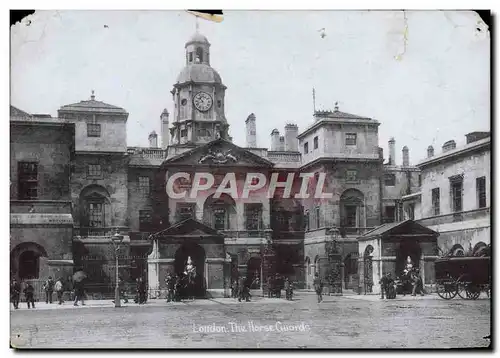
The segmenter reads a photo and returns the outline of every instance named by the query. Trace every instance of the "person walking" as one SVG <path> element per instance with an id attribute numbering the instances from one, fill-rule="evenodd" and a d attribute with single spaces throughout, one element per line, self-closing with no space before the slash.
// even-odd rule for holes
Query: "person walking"
<path id="1" fill-rule="evenodd" d="M 388 275 L 387 273 L 382 276 L 382 277 L 379 281 L 379 282 L 381 289 L 381 299 L 382 299 L 386 298 L 384 296 L 385 293 L 387 296 L 388 280 Z"/>
<path id="2" fill-rule="evenodd" d="M 19 304 L 21 291 L 21 286 L 19 282 L 18 282 L 16 278 L 14 278 L 12 279 L 11 288 L 11 300 L 13 304 L 15 309 L 17 309 L 19 308 Z"/>
<path id="3" fill-rule="evenodd" d="M 61 278 L 59 278 L 56 282 L 54 286 L 54 289 L 57 295 L 59 305 L 62 305 L 63 301 L 64 286 L 62 282 L 64 280 Z"/>
<path id="4" fill-rule="evenodd" d="M 25 298 L 27 303 L 28 309 L 30 309 L 30 303 L 33 309 L 34 307 L 35 309 L 34 292 L 34 288 L 29 281 L 28 283 L 27 281 L 26 286 L 24 289 Z"/>
<path id="5" fill-rule="evenodd" d="M 418 269 L 416 269 L 412 274 L 412 283 L 413 287 L 412 292 L 412 296 L 416 296 L 417 292 L 418 293 L 422 296 L 424 296 L 423 283 Z"/>
<path id="6" fill-rule="evenodd" d="M 74 302 L 74 306 L 78 306 L 78 301 L 81 301 L 81 305 L 83 306 L 85 305 L 84 300 L 85 295 L 84 286 L 83 280 L 81 281 L 76 281 L 73 286 L 74 288 L 74 295 L 75 297 Z"/>
<path id="7" fill-rule="evenodd" d="M 167 295 L 167 302 L 170 302 L 175 300 L 174 293 L 174 287 L 175 283 L 174 278 L 170 272 L 169 272 L 165 280 L 166 281 Z"/>
<path id="8" fill-rule="evenodd" d="M 142 277 L 139 277 L 138 280 L 137 284 L 138 298 L 138 303 L 141 304 L 145 304 L 146 302 L 146 294 L 147 288 L 146 283 Z"/>
<path id="9" fill-rule="evenodd" d="M 46 281 L 44 285 L 44 289 L 46 297 L 46 300 L 45 300 L 47 304 L 50 303 L 51 305 L 52 301 L 52 298 L 54 290 L 54 285 L 55 283 L 51 276 L 49 276 L 47 281 Z"/>
<path id="10" fill-rule="evenodd" d="M 274 289 L 274 277 L 275 276 L 272 275 L 268 276 L 267 280 L 268 294 L 268 298 L 272 298 L 273 297 Z"/>
<path id="11" fill-rule="evenodd" d="M 323 298 L 322 299 L 323 282 L 319 276 L 319 274 L 317 271 L 315 274 L 314 282 L 313 280 L 313 285 L 317 295 L 318 303 L 322 302 Z"/>
<path id="12" fill-rule="evenodd" d="M 289 278 L 286 278 L 285 281 L 284 286 L 286 298 L 286 300 L 292 300 L 293 292 L 293 286 L 292 282 L 290 282 Z"/>

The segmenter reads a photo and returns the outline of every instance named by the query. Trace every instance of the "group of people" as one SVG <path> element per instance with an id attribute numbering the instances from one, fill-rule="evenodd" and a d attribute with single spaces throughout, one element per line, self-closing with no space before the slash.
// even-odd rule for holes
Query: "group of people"
<path id="1" fill-rule="evenodd" d="M 67 280 L 63 278 L 59 278 L 55 281 L 50 275 L 47 280 L 43 283 L 42 290 L 45 296 L 45 300 L 46 304 L 53 304 L 53 296 L 56 292 L 58 305 L 62 305 L 64 302 L 64 292 L 69 292 L 70 299 L 74 301 L 74 305 L 77 306 L 79 300 L 83 306 L 85 296 L 83 282 L 73 282 L 69 276 Z M 13 278 L 11 284 L 11 300 L 15 309 L 19 309 L 19 304 L 21 297 L 21 293 L 24 293 L 28 309 L 35 308 L 35 303 L 36 299 L 35 294 L 35 288 L 30 280 L 24 282 L 24 289 L 22 289 L 22 284 L 15 278 Z"/>
<path id="2" fill-rule="evenodd" d="M 166 278 L 165 279 L 167 290 L 167 302 L 177 302 L 181 301 L 181 297 L 182 281 L 181 276 L 177 274 L 173 274 L 169 272 Z"/>
<path id="3" fill-rule="evenodd" d="M 410 257 L 408 255 L 405 267 L 401 276 L 396 278 L 396 280 L 393 279 L 391 273 L 386 273 L 379 282 L 381 286 L 381 298 L 384 299 L 384 294 L 387 299 L 395 299 L 398 292 L 404 295 L 411 289 L 411 295 L 415 296 L 419 294 L 423 296 L 425 293 L 423 283 L 419 269 L 414 267 L 413 263 Z"/>
<path id="4" fill-rule="evenodd" d="M 285 297 L 288 301 L 293 299 L 293 282 L 289 278 L 285 278 L 277 273 L 277 274 L 269 276 L 267 280 L 268 290 L 268 297 L 270 298 L 274 297 L 281 298 L 281 294 L 283 289 L 285 292 Z"/>

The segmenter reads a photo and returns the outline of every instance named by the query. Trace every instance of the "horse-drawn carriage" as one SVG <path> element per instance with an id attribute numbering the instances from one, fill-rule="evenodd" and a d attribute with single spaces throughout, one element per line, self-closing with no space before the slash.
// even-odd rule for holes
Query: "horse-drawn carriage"
<path id="1" fill-rule="evenodd" d="M 470 299 L 474 300 L 478 298 L 483 291 L 487 293 L 488 297 L 490 296 L 491 278 L 491 262 L 490 257 L 445 257 L 435 260 L 435 272 L 437 292 L 440 297 L 448 300 L 458 296 L 464 299 Z"/>

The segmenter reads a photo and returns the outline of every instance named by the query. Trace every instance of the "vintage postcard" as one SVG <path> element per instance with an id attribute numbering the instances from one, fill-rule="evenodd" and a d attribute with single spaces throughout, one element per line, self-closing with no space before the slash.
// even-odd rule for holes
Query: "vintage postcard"
<path id="1" fill-rule="evenodd" d="M 10 32 L 10 345 L 17 349 L 67 348 L 272 349 L 488 348 L 491 343 L 491 223 L 490 33 L 488 12 L 464 11 L 194 11 L 40 10 L 13 22 Z"/>

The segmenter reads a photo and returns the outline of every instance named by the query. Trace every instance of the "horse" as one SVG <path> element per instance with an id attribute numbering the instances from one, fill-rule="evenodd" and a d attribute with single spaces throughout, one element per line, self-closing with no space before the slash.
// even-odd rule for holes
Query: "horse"
<path id="1" fill-rule="evenodd" d="M 196 282 L 196 272 L 190 271 L 184 276 L 184 282 L 185 280 L 184 286 L 186 294 L 188 298 L 189 299 L 194 300 L 195 296 Z"/>

